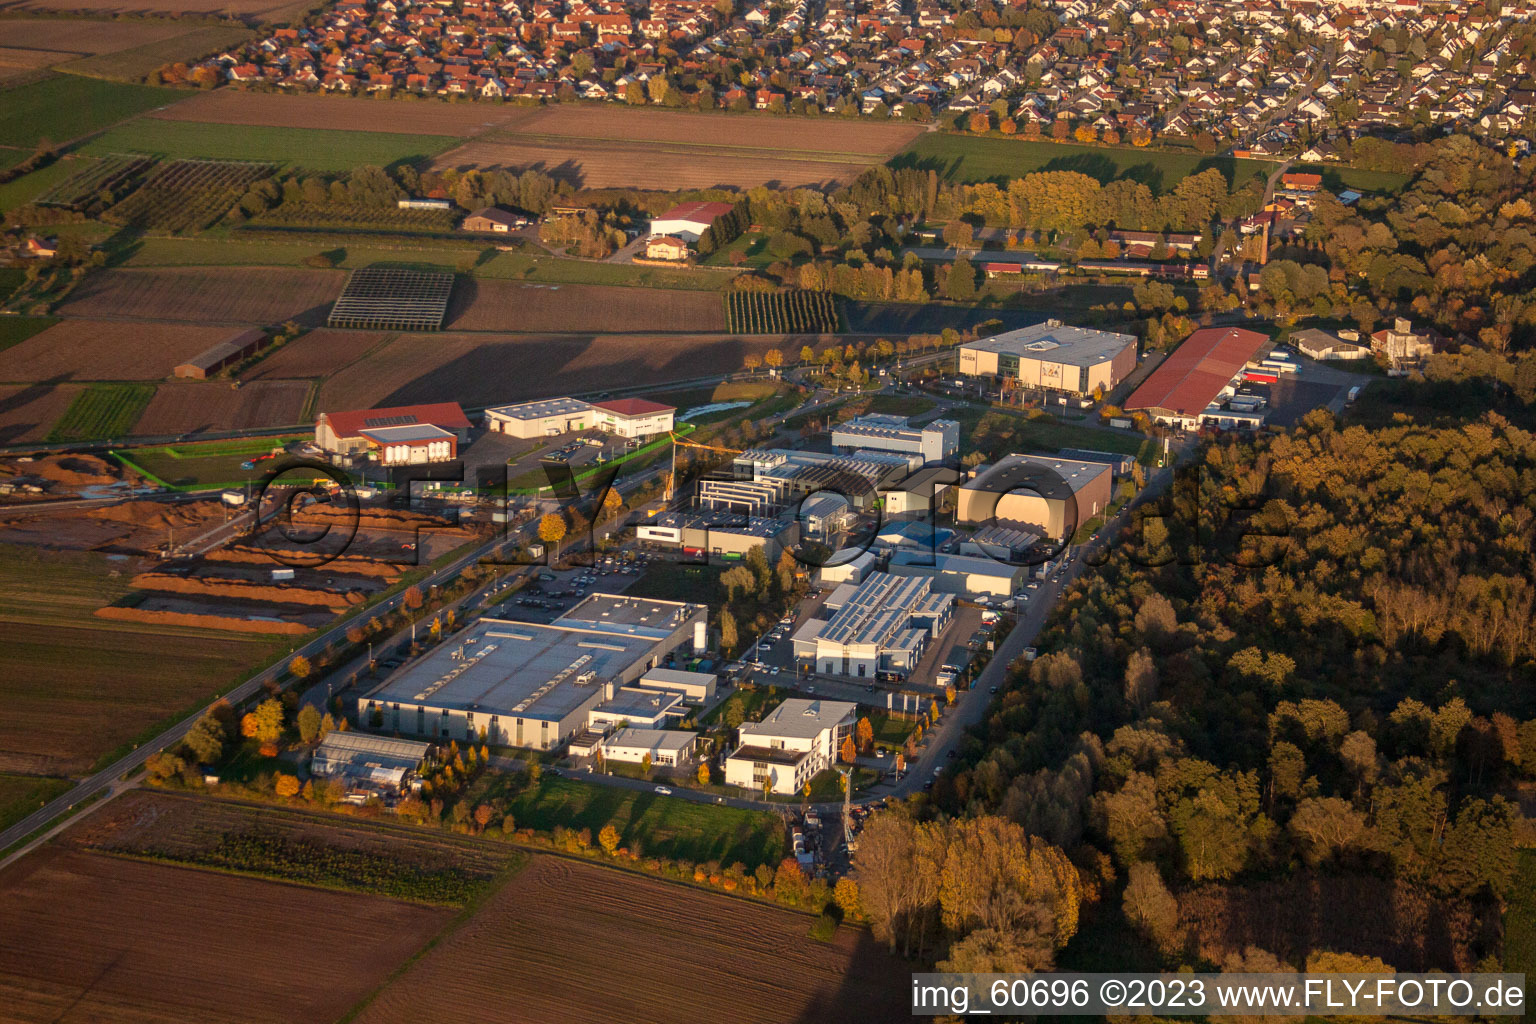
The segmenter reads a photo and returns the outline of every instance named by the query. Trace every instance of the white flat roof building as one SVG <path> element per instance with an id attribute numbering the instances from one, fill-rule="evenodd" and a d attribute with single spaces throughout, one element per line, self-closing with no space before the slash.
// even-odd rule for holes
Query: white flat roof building
<path id="1" fill-rule="evenodd" d="M 925 463 L 940 462 L 958 452 L 960 427 L 956 420 L 936 419 L 922 426 L 911 426 L 907 417 L 882 414 L 868 414 L 836 425 L 831 432 L 831 442 L 834 447 L 843 450 L 869 449 L 919 455 Z"/>
<path id="2" fill-rule="evenodd" d="M 594 422 L 594 413 L 591 404 L 571 398 L 555 398 L 488 408 L 484 412 L 484 424 L 489 430 L 524 439 L 535 438 L 588 429 Z"/>
<path id="3" fill-rule="evenodd" d="M 648 755 L 653 767 L 672 767 L 690 762 L 698 738 L 696 732 L 642 728 L 623 728 L 603 740 L 600 745 L 604 757 L 610 761 L 641 764 Z"/>
<path id="4" fill-rule="evenodd" d="M 707 607 L 700 605 L 595 593 L 548 625 L 486 618 L 406 666 L 357 699 L 358 718 L 384 730 L 437 739 L 478 740 L 483 732 L 489 743 L 554 750 L 586 726 L 591 711 L 657 666 L 669 652 L 691 641 L 699 649 L 707 626 Z"/>
<path id="5" fill-rule="evenodd" d="M 853 727 L 857 712 L 857 703 L 790 698 L 784 701 L 760 723 L 743 723 L 738 730 L 741 745 L 726 759 L 726 783 L 761 792 L 766 782 L 773 793 L 795 794 L 818 773 L 836 765 L 840 745 Z"/>
<path id="6" fill-rule="evenodd" d="M 809 619 L 796 633 L 791 643 L 797 662 L 814 665 L 821 674 L 871 678 L 884 671 L 905 676 L 915 669 L 928 643 L 942 633 L 953 617 L 954 597 L 947 593 L 936 593 L 929 579 L 917 576 L 903 577 L 885 573 L 874 573 L 857 586 L 841 585 L 822 605 L 831 615 L 826 619 Z"/>
<path id="7" fill-rule="evenodd" d="M 1109 391 L 1133 371 L 1136 365 L 1137 339 L 1131 335 L 1065 325 L 1056 319 L 961 345 L 957 365 L 962 375 L 1006 378 L 1027 387 L 1064 391 L 1080 395 L 1091 394 L 1097 387 Z"/>

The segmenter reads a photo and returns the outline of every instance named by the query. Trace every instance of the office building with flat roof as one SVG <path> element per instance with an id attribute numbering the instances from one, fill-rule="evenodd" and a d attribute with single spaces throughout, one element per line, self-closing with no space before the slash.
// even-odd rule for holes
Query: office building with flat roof
<path id="1" fill-rule="evenodd" d="M 1133 335 L 1067 326 L 1056 320 L 1050 321 L 964 344 L 959 349 L 958 368 L 962 375 L 1000 379 L 1025 387 L 1087 395 L 1101 387 L 1107 393 L 1135 370 L 1138 344 Z"/>
<path id="2" fill-rule="evenodd" d="M 573 398 L 563 397 L 487 408 L 484 413 L 483 422 L 488 430 L 523 439 L 537 438 L 588 429 L 594 424 L 594 410 L 590 404 Z"/>
<path id="3" fill-rule="evenodd" d="M 1074 461 L 1048 456 L 1014 454 L 991 466 L 978 468 L 977 474 L 960 488 L 956 519 L 957 523 L 981 525 L 996 521 L 1037 530 L 1045 537 L 1058 540 L 1109 507 L 1112 497 L 1112 467 L 1106 463 Z"/>
<path id="4" fill-rule="evenodd" d="M 725 768 L 726 783 L 757 792 L 766 788 L 778 794 L 796 794 L 821 771 L 836 766 L 840 745 L 854 727 L 858 705 L 850 702 L 792 698 L 785 700 L 760 722 L 742 724 L 738 730 L 740 746 L 727 757 Z"/>
<path id="5" fill-rule="evenodd" d="M 882 414 L 868 414 L 834 425 L 831 434 L 831 442 L 834 448 L 844 451 L 864 449 L 921 456 L 923 463 L 940 462 L 956 454 L 959 448 L 960 428 L 957 420 L 937 419 L 921 426 L 911 426 L 907 417 Z"/>
<path id="6" fill-rule="evenodd" d="M 663 662 L 668 653 L 690 643 L 699 652 L 706 646 L 707 608 L 702 605 L 595 593 L 548 625 L 485 618 L 406 666 L 355 700 L 358 720 L 380 731 L 441 740 L 479 741 L 544 750 L 556 749 L 587 726 L 589 713 Z"/>
<path id="7" fill-rule="evenodd" d="M 954 596 L 935 593 L 929 579 L 875 572 L 858 584 L 840 584 L 822 605 L 831 617 L 809 619 L 793 634 L 792 645 L 797 662 L 812 665 L 819 674 L 872 678 L 879 673 L 907 674 L 915 668 L 927 644 L 942 633 L 953 617 Z"/>

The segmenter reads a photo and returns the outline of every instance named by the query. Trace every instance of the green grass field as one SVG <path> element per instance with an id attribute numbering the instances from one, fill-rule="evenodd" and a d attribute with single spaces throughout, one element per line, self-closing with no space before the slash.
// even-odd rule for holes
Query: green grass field
<path id="1" fill-rule="evenodd" d="M 892 167 L 915 167 L 938 170 L 947 180 L 967 183 L 1015 178 L 1038 170 L 1076 170 L 1102 182 L 1131 177 L 1159 193 L 1168 191 L 1187 176 L 1216 166 L 1232 181 L 1243 181 L 1255 174 L 1269 174 L 1275 164 L 1264 161 L 1223 157 L 1206 157 L 1191 151 L 1159 150 L 1073 144 L 944 133 L 925 133 L 890 161 Z"/>
<path id="2" fill-rule="evenodd" d="M 98 155 L 131 152 L 149 153 L 172 159 L 205 158 L 275 162 L 320 171 L 341 171 L 364 165 L 386 166 L 425 159 L 461 142 L 457 137 L 336 130 L 296 129 L 141 118 L 112 129 L 83 147 L 83 152 Z"/>
<path id="3" fill-rule="evenodd" d="M 0 830 L 4 830 L 50 800 L 67 791 L 74 784 L 68 780 L 59 778 L 0 774 Z"/>
<path id="4" fill-rule="evenodd" d="M 0 186 L 0 214 L 34 201 L 49 189 L 62 182 L 83 168 L 87 162 L 75 159 L 60 159 Z"/>
<path id="5" fill-rule="evenodd" d="M 29 338 L 58 322 L 56 317 L 33 317 L 5 316 L 0 318 L 0 352 Z M 24 273 L 18 269 L 12 273 L 12 268 L 0 269 L 0 296 L 7 296 L 25 280 Z"/>
<path id="6" fill-rule="evenodd" d="M 1052 418 L 1028 419 L 1022 414 L 1009 410 L 969 405 L 953 410 L 950 415 L 961 424 L 961 437 L 970 441 L 962 443 L 962 451 L 981 450 L 995 457 L 1007 451 L 1053 452 L 1062 448 L 1076 448 L 1136 455 L 1141 451 L 1145 440 L 1141 435 L 1124 433 L 1058 421 Z M 980 431 L 977 426 L 991 412 L 1008 419 L 994 422 L 1007 424 L 1007 431 Z"/>
<path id="7" fill-rule="evenodd" d="M 45 139 L 58 144 L 107 127 L 129 117 L 186 97 L 188 93 L 154 87 L 109 82 L 70 75 L 57 75 L 36 82 L 0 92 L 0 144 L 30 147 Z"/>
<path id="8" fill-rule="evenodd" d="M 1406 173 L 1370 170 L 1347 167 L 1326 167 L 1320 171 L 1326 188 L 1336 191 L 1348 188 L 1367 193 L 1395 194 L 1402 191 L 1413 176 Z"/>
<path id="9" fill-rule="evenodd" d="M 254 37 L 255 33 L 251 29 L 218 25 L 192 28 L 180 35 L 121 51 L 88 56 L 60 66 L 60 70 L 75 74 L 137 82 L 163 66 L 178 62 L 191 63 L 218 52 L 229 50 Z"/>
<path id="10" fill-rule="evenodd" d="M 510 799 L 508 809 L 518 826 L 547 831 L 559 825 L 573 829 L 589 828 L 594 836 L 610 822 L 620 831 L 622 844 L 632 849 L 639 848 L 645 856 L 701 861 L 716 860 L 726 865 L 741 861 L 750 871 L 760 864 L 776 865 L 784 850 L 784 829 L 776 814 L 664 797 L 650 792 L 584 783 L 545 775 L 539 782 Z"/>
<path id="11" fill-rule="evenodd" d="M 70 441 L 92 439 L 108 439 L 128 435 L 157 390 L 152 384 L 126 384 L 104 383 L 89 385 L 72 403 L 48 435 L 48 441 Z"/>
<path id="12" fill-rule="evenodd" d="M 187 490 L 243 485 L 248 479 L 255 483 L 262 478 L 263 469 L 244 470 L 241 465 L 256 455 L 265 454 L 304 435 L 286 435 L 240 441 L 226 441 L 137 448 L 113 452 L 119 461 L 149 474 L 173 488 Z"/>

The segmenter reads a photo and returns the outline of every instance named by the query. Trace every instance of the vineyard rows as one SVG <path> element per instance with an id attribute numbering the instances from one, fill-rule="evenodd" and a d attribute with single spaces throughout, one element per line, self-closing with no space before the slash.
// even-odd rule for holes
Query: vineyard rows
<path id="1" fill-rule="evenodd" d="M 289 202 L 261 214 L 251 222 L 256 226 L 314 228 L 341 227 L 359 229 L 441 231 L 452 231 L 457 217 L 454 211 L 412 209 L 401 209 L 364 204 L 320 205 L 302 202 Z"/>
<path id="2" fill-rule="evenodd" d="M 35 202 L 39 205 L 54 206 L 90 213 L 113 204 L 156 164 L 155 158 L 136 155 L 112 155 L 93 162 L 47 191 Z"/>
<path id="3" fill-rule="evenodd" d="M 102 219 L 112 223 L 175 233 L 198 230 L 214 224 L 236 205 L 251 183 L 273 173 L 276 165 L 265 163 L 187 159 L 175 161 L 163 167 L 137 190 L 104 214 Z"/>
<path id="4" fill-rule="evenodd" d="M 838 326 L 838 318 L 832 294 L 818 291 L 791 290 L 778 292 L 730 292 L 725 295 L 728 330 L 738 333 L 780 334 L 797 333 L 835 333 Z"/>
<path id="5" fill-rule="evenodd" d="M 47 439 L 52 442 L 119 438 L 129 434 L 157 390 L 154 385 L 102 383 L 90 385 L 78 395 L 52 429 Z"/>

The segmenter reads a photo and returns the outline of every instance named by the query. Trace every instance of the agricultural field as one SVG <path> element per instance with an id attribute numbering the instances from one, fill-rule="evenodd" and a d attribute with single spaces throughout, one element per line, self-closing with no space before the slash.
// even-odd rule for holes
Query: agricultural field
<path id="1" fill-rule="evenodd" d="M 728 329 L 741 333 L 783 334 L 788 333 L 835 333 L 838 328 L 838 316 L 834 299 L 829 293 L 795 290 L 787 292 L 768 293 L 754 292 L 729 292 L 724 296 Z"/>
<path id="2" fill-rule="evenodd" d="M 40 205 L 59 206 L 75 210 L 94 212 L 111 203 L 104 201 L 103 193 L 110 193 L 114 197 L 124 196 L 154 165 L 153 158 L 131 155 L 116 155 L 77 164 L 79 170 L 41 194 L 33 201 Z"/>
<path id="3" fill-rule="evenodd" d="M 1269 174 L 1276 165 L 1268 161 L 1199 155 L 1193 151 L 1140 149 L 1129 147 L 1093 146 L 1016 138 L 986 137 L 935 132 L 922 134 L 890 162 L 893 167 L 913 167 L 937 170 L 946 180 L 960 182 L 1001 181 L 1035 171 L 1064 170 L 1082 172 L 1104 183 L 1119 178 L 1132 178 L 1147 185 L 1155 194 L 1169 191 L 1183 178 L 1211 167 L 1220 168 L 1230 181 L 1243 181 L 1256 174 Z"/>
<path id="4" fill-rule="evenodd" d="M 293 0 L 13 0 L 7 6 L 7 10 L 46 13 L 60 12 L 68 14 L 85 13 L 107 15 L 129 14 L 134 15 L 227 15 L 241 17 L 277 13 L 281 8 L 293 6 Z"/>
<path id="5" fill-rule="evenodd" d="M 0 545 L 0 627 L 7 640 L 0 648 L 0 702 L 7 710 L 0 718 L 0 771 L 60 775 L 84 772 L 99 758 L 232 686 L 276 650 L 272 638 L 256 638 L 206 631 L 113 622 L 92 617 L 95 610 L 127 594 L 134 558 L 91 551 L 48 551 L 12 543 Z M 71 534 L 122 535 L 124 528 L 92 516 L 66 523 L 55 516 L 43 518 L 38 535 L 56 544 L 69 544 Z M 19 529 L 6 520 L 8 537 Z"/>
<path id="6" fill-rule="evenodd" d="M 286 202 L 246 222 L 251 226 L 261 228 L 327 230 L 387 231 L 392 232 L 435 234 L 451 232 L 459 219 L 459 213 L 453 210 L 398 209 L 392 206 L 357 204 L 311 204 L 303 202 Z"/>
<path id="7" fill-rule="evenodd" d="M 19 48 L 63 51 L 75 56 L 110 53 L 163 41 L 187 34 L 190 30 L 187 24 L 169 20 L 88 20 L 76 18 L 41 18 L 31 19 L 7 17 L 3 23 L 3 34 L 6 45 Z M 8 4 L 7 9 L 18 5 Z"/>
<path id="8" fill-rule="evenodd" d="M 54 75 L 45 79 L 5 90 L 0 101 L 0 144 L 28 148 L 46 138 L 58 144 L 101 129 L 146 110 L 174 102 L 186 94 L 171 90 L 139 85 L 130 85 L 68 75 Z"/>
<path id="9" fill-rule="evenodd" d="M 344 272 L 294 268 L 167 268 L 163 269 L 111 269 L 89 275 L 57 310 L 65 316 L 163 320 L 242 326 L 276 324 L 291 319 L 304 323 L 323 323 L 346 278 Z"/>
<path id="10" fill-rule="evenodd" d="M 13 180 L 0 185 L 0 212 L 9 211 L 32 201 L 66 179 L 82 166 L 90 162 L 90 158 L 63 157 Z M 0 166 L 4 165 L 8 154 L 18 154 L 18 159 L 29 154 L 20 154 L 16 151 L 0 150 Z"/>
<path id="11" fill-rule="evenodd" d="M 55 422 L 68 409 L 82 389 L 79 385 L 28 384 L 11 386 L 0 386 L 0 444 L 17 444 L 43 441 Z"/>
<path id="12" fill-rule="evenodd" d="M 0 773 L 0 831 L 4 830 L 72 787 L 74 782 L 61 778 L 6 774 Z"/>
<path id="13" fill-rule="evenodd" d="M 305 408 L 312 388 L 307 381 L 273 381 L 252 382 L 236 391 L 224 382 L 178 382 L 161 384 L 133 428 L 134 435 L 149 437 L 249 430 L 263 430 L 301 424 L 306 421 Z"/>
<path id="14" fill-rule="evenodd" d="M 345 409 L 454 399 L 471 408 L 557 394 L 588 393 L 616 387 L 655 384 L 739 371 L 749 353 L 760 356 L 769 348 L 801 344 L 771 336 L 689 335 L 524 335 L 465 334 L 452 332 L 399 336 L 366 358 L 339 371 L 323 383 L 316 409 Z M 538 365 L 538 375 L 509 373 L 509 367 Z"/>
<path id="15" fill-rule="evenodd" d="M 155 231 L 179 233 L 207 228 L 221 219 L 232 209 L 251 184 L 272 173 L 276 165 L 267 163 L 214 160 L 182 160 L 174 161 L 156 170 L 142 186 L 103 214 L 102 219 L 110 223 Z"/>
<path id="16" fill-rule="evenodd" d="M 322 94 L 261 93 L 228 87 L 195 95 L 183 103 L 152 114 L 157 119 L 248 127 L 329 131 L 341 123 L 356 132 L 431 136 L 458 137 L 475 135 L 490 129 L 516 126 L 536 113 L 538 108 L 515 105 L 405 98 L 387 100 Z M 574 111 L 568 104 L 562 109 Z"/>
<path id="17" fill-rule="evenodd" d="M 214 25 L 201 27 L 182 26 L 176 35 L 85 57 L 61 66 L 60 70 L 75 74 L 129 81 L 141 81 L 167 64 L 193 62 L 215 53 L 231 49 L 252 38 L 253 30 L 239 27 Z"/>
<path id="18" fill-rule="evenodd" d="M 285 379 L 311 379 L 325 377 L 360 358 L 379 344 L 387 335 L 383 333 L 317 328 L 273 350 L 268 355 L 240 374 L 244 382 Z"/>
<path id="19" fill-rule="evenodd" d="M 6 46 L 0 46 L 0 87 L 14 82 L 19 83 L 42 73 L 52 65 L 73 59 L 78 55 L 66 52 L 17 48 Z"/>
<path id="20" fill-rule="evenodd" d="M 335 892 L 54 847 L 34 852 L 0 874 L 0 996 L 7 1019 L 24 1023 L 75 1020 L 115 1024 L 196 1021 L 206 1024 L 260 1024 L 333 1020 L 384 982 L 448 923 L 454 911 L 359 894 Z"/>
<path id="21" fill-rule="evenodd" d="M 621 846 L 641 845 L 646 856 L 703 862 L 717 860 L 724 864 L 742 862 L 751 871 L 761 864 L 775 866 L 784 854 L 784 827 L 781 819 L 773 812 L 755 811 L 664 797 L 647 792 L 594 785 L 547 775 L 509 799 L 507 809 L 519 826 L 548 832 L 558 825 L 572 829 L 590 828 L 594 835 L 609 823 L 621 832 Z"/>
<path id="22" fill-rule="evenodd" d="M 353 1018 L 362 1024 L 467 1019 L 489 1022 L 606 1021 L 733 1022 L 892 1020 L 907 1016 L 909 977 L 903 964 L 878 949 L 866 933 L 843 928 L 826 944 L 808 938 L 809 917 L 581 862 L 538 855 L 474 916 L 377 993 Z"/>
<path id="23" fill-rule="evenodd" d="M 265 455 L 287 443 L 307 435 L 284 435 L 272 437 L 214 441 L 126 449 L 113 453 L 122 461 L 149 473 L 173 487 L 204 487 L 260 479 L 260 471 L 244 470 L 241 465 L 256 455 Z"/>
<path id="24" fill-rule="evenodd" d="M 174 367 L 230 336 L 231 328 L 170 324 L 148 326 L 127 321 L 82 319 L 69 319 L 56 322 L 30 337 L 7 346 L 0 341 L 0 381 L 13 382 L 76 380 L 156 380 L 170 376 Z M 0 328 L 9 326 L 11 318 L 0 319 Z"/>
<path id="25" fill-rule="evenodd" d="M 144 384 L 98 383 L 90 385 L 77 396 L 63 416 L 56 422 L 47 439 L 53 442 L 112 439 L 127 436 L 155 393 L 155 387 Z"/>
<path id="26" fill-rule="evenodd" d="M 546 285 L 470 279 L 457 282 L 446 321 L 447 328 L 466 331 L 593 333 L 622 332 L 650 333 L 671 331 L 688 332 L 724 331 L 728 329 L 719 299 L 707 292 L 685 292 L 656 289 L 624 289 L 590 285 Z"/>
<path id="27" fill-rule="evenodd" d="M 43 317 L 7 317 L 0 317 L 0 352 L 4 352 L 25 342 L 58 322 L 57 318 Z M 0 283 L 0 293 L 7 287 L 14 290 L 22 281 L 10 276 L 9 268 L 5 268 L 0 274 L 6 276 Z"/>
<path id="28" fill-rule="evenodd" d="M 331 129 L 295 129 L 165 120 L 146 116 L 113 128 L 85 145 L 81 151 L 91 155 L 131 152 L 149 153 L 169 159 L 216 159 L 250 161 L 270 161 L 317 171 L 341 171 L 364 165 L 384 166 L 427 159 L 456 143 L 454 137 Z M 394 107 L 381 101 L 379 107 Z"/>

